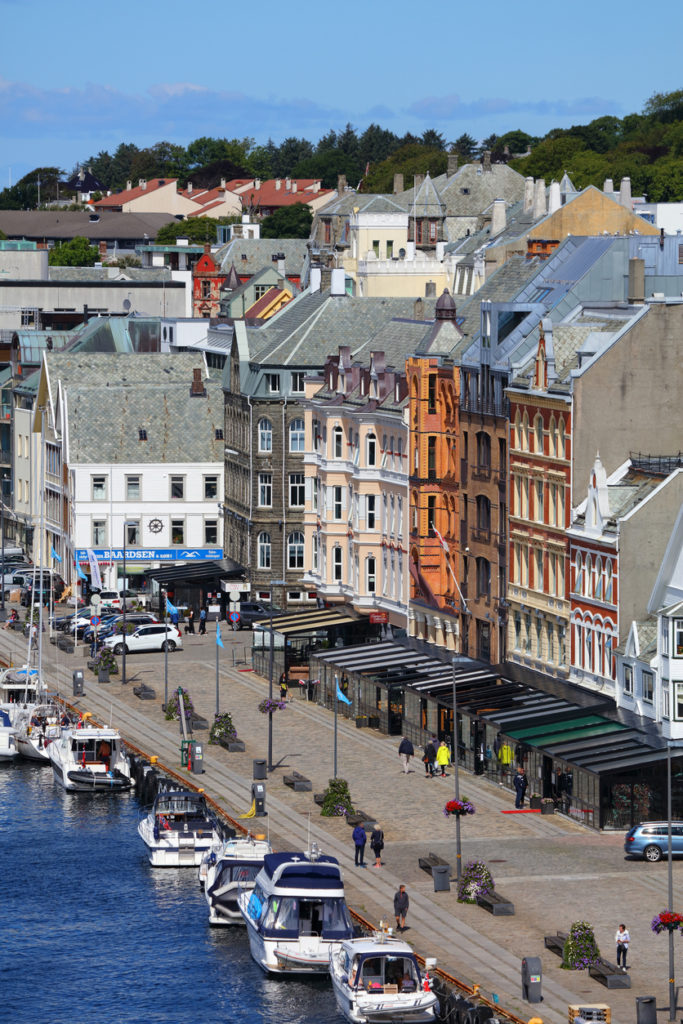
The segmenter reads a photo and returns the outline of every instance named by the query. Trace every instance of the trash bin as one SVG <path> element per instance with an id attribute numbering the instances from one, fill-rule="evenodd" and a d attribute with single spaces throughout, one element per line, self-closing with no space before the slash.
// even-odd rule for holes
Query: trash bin
<path id="1" fill-rule="evenodd" d="M 637 1024 L 656 1024 L 657 1018 L 657 1013 L 656 998 L 651 996 L 636 997 L 636 1016 Z"/>
<path id="2" fill-rule="evenodd" d="M 531 1003 L 537 1003 L 542 1001 L 542 974 L 541 959 L 538 957 L 527 957 L 522 960 L 521 968 L 522 988 L 522 995 L 523 999 Z"/>
<path id="3" fill-rule="evenodd" d="M 435 892 L 444 891 L 450 891 L 450 883 L 451 867 L 448 863 L 444 865 L 432 865 L 432 873 Z"/>
<path id="4" fill-rule="evenodd" d="M 253 780 L 264 780 L 267 778 L 266 761 L 265 759 L 253 759 Z"/>
<path id="5" fill-rule="evenodd" d="M 253 782 L 251 787 L 254 806 L 255 816 L 260 817 L 266 816 L 265 806 L 266 802 L 266 786 L 264 782 Z M 263 763 L 265 766 L 265 760 Z"/>
<path id="6" fill-rule="evenodd" d="M 189 742 L 188 763 L 188 770 L 195 774 L 201 774 L 204 772 L 203 765 L 203 745 L 198 741 L 194 740 Z"/>
<path id="7" fill-rule="evenodd" d="M 74 670 L 72 674 L 72 692 L 73 696 L 83 696 L 84 690 L 84 675 L 82 670 Z"/>

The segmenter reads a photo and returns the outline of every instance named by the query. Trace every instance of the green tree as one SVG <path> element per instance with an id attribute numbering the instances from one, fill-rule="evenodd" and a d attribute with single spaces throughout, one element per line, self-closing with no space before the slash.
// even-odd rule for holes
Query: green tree
<path id="1" fill-rule="evenodd" d="M 400 144 L 398 137 L 393 132 L 383 129 L 379 125 L 372 123 L 359 138 L 359 157 L 363 168 L 369 163 L 373 164 L 383 161 L 398 149 Z"/>
<path id="2" fill-rule="evenodd" d="M 421 140 L 423 146 L 430 149 L 443 150 L 446 145 L 444 135 L 433 129 L 427 129 L 422 133 Z"/>
<path id="3" fill-rule="evenodd" d="M 47 166 L 34 169 L 17 181 L 15 185 L 0 191 L 0 209 L 19 210 L 35 209 L 57 199 L 59 194 L 59 182 L 64 176 L 64 171 L 56 167 Z"/>
<path id="4" fill-rule="evenodd" d="M 206 217 L 195 217 L 191 219 L 180 221 L 172 221 L 162 227 L 158 232 L 155 240 L 156 244 L 172 245 L 176 244 L 178 238 L 188 238 L 192 244 L 203 244 L 207 242 L 215 243 L 217 239 L 217 226 L 240 222 L 240 216 L 213 219 Z"/>
<path id="5" fill-rule="evenodd" d="M 683 120 L 683 88 L 669 93 L 654 93 L 646 103 L 643 111 L 646 116 L 654 120 L 666 123 Z"/>
<path id="6" fill-rule="evenodd" d="M 248 161 L 248 156 L 254 145 L 253 138 L 233 139 L 229 140 L 224 138 L 200 137 L 189 144 L 187 148 L 187 169 L 201 168 L 216 161 L 230 160 L 237 164 L 246 165 Z"/>
<path id="7" fill-rule="evenodd" d="M 48 260 L 50 266 L 61 266 L 84 267 L 93 266 L 99 259 L 98 249 L 90 244 L 84 236 L 76 236 L 74 239 L 61 243 L 50 250 Z"/>
<path id="8" fill-rule="evenodd" d="M 290 206 L 282 207 L 269 216 L 264 218 L 261 224 L 261 238 L 309 238 L 312 220 L 312 211 L 306 204 L 297 203 Z"/>
<path id="9" fill-rule="evenodd" d="M 273 157 L 272 167 L 274 176 L 283 177 L 290 175 L 294 167 L 302 161 L 313 155 L 313 145 L 307 140 L 288 136 L 277 149 Z"/>
<path id="10" fill-rule="evenodd" d="M 444 151 L 425 148 L 418 140 L 408 145 L 400 147 L 390 157 L 378 164 L 372 166 L 363 183 L 363 192 L 389 193 L 393 191 L 394 174 L 403 173 L 406 188 L 412 187 L 414 175 L 428 172 L 434 177 L 445 172 L 447 167 L 447 155 Z"/>
<path id="11" fill-rule="evenodd" d="M 346 174 L 347 182 L 354 187 L 363 175 L 358 160 L 339 149 L 332 149 L 327 151 L 317 152 L 312 156 L 298 163 L 292 170 L 292 177 L 299 178 L 320 178 L 324 188 L 336 188 L 339 174 Z"/>
<path id="12" fill-rule="evenodd" d="M 516 129 L 508 132 L 498 138 L 496 144 L 495 149 L 502 152 L 507 146 L 511 155 L 518 153 L 524 153 L 538 143 L 539 139 L 526 133 L 520 129 Z"/>
<path id="13" fill-rule="evenodd" d="M 458 154 L 462 159 L 469 160 L 475 155 L 477 148 L 477 142 L 469 133 L 464 133 L 451 144 L 452 150 Z"/>

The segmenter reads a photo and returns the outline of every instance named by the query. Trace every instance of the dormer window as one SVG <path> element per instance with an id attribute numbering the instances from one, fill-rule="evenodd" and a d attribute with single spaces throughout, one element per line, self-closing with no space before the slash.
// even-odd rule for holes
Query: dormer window
<path id="1" fill-rule="evenodd" d="M 147 430 L 143 428 L 139 428 L 139 440 L 142 441 L 147 441 L 148 439 Z"/>

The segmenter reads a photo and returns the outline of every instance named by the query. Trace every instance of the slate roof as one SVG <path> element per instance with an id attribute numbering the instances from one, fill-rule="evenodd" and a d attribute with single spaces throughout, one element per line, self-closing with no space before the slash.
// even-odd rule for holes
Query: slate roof
<path id="1" fill-rule="evenodd" d="M 68 181 L 64 183 L 64 187 L 71 191 L 90 193 L 95 191 L 106 192 L 107 188 L 95 177 L 90 169 L 80 168 Z"/>
<path id="2" fill-rule="evenodd" d="M 0 210 L 0 229 L 9 238 L 24 238 L 37 241 L 43 241 L 48 239 L 65 240 L 81 236 L 88 238 L 91 242 L 115 240 L 135 242 L 154 239 L 161 227 L 176 220 L 173 216 L 165 213 L 123 213 L 111 211 L 102 212 L 97 220 L 92 220 L 89 211 L 65 211 L 61 210 L 27 211 Z"/>
<path id="3" fill-rule="evenodd" d="M 431 179 L 445 208 L 446 217 L 476 217 L 493 203 L 495 199 L 504 199 L 508 204 L 517 202 L 524 197 L 524 177 L 505 164 L 491 164 L 491 171 L 484 171 L 480 163 L 464 164 L 454 175 L 443 174 Z M 411 206 L 414 189 L 410 189 L 403 193 Z"/>
<path id="4" fill-rule="evenodd" d="M 69 436 L 68 457 L 71 463 L 96 461 L 104 463 L 222 462 L 224 441 L 215 439 L 215 429 L 223 426 L 223 393 L 219 382 L 208 379 L 205 360 L 200 354 L 186 353 L 163 354 L 109 353 L 67 354 L 50 352 L 45 358 L 54 398 L 59 380 L 66 392 Z M 190 397 L 193 368 L 201 368 L 206 392 L 205 397 Z M 147 430 L 147 441 L 139 440 L 139 427 Z"/>
<path id="5" fill-rule="evenodd" d="M 442 200 L 431 178 L 428 173 L 418 190 L 411 208 L 411 215 L 417 218 L 427 218 L 442 219 L 446 213 L 445 204 Z"/>
<path id="6" fill-rule="evenodd" d="M 307 242 L 302 239 L 254 239 L 234 238 L 214 254 L 214 260 L 221 270 L 227 272 L 233 263 L 239 276 L 247 275 L 252 276 L 265 267 L 273 264 L 272 257 L 283 252 L 285 259 L 285 273 L 289 276 L 300 276 L 307 253 Z"/>
<path id="7" fill-rule="evenodd" d="M 640 653 L 638 654 L 639 659 L 649 661 L 657 652 L 657 636 L 658 622 L 656 616 L 650 615 L 647 619 L 635 622 L 635 626 L 637 634 Z M 622 641 L 616 648 L 616 654 L 625 655 L 629 639 L 629 634 L 627 633 Z"/>
<path id="8" fill-rule="evenodd" d="M 141 268 L 128 267 L 124 268 L 106 267 L 91 267 L 49 266 L 48 271 L 48 280 L 67 282 L 72 281 L 82 283 L 92 282 L 123 281 L 149 282 L 172 281 L 172 275 L 170 269 L 163 267 Z"/>

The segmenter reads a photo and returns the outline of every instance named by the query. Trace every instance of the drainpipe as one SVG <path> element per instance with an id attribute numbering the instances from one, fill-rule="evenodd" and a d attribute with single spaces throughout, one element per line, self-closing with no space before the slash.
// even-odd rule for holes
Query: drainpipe
<path id="1" fill-rule="evenodd" d="M 282 546 L 282 579 L 286 580 L 287 563 L 286 526 L 286 492 L 285 488 L 286 480 L 285 462 L 288 449 L 287 444 L 286 419 L 287 398 L 285 397 L 282 409 L 282 441 L 283 447 L 282 470 L 282 537 L 283 541 Z M 271 596 L 271 606 L 272 604 L 272 594 Z"/>
<path id="2" fill-rule="evenodd" d="M 251 534 L 253 506 L 253 408 L 251 398 L 249 395 L 246 396 L 249 409 L 249 517 L 247 525 L 247 568 L 250 569 L 252 564 L 251 551 Z M 251 581 L 251 575 L 249 574 L 250 583 Z"/>

